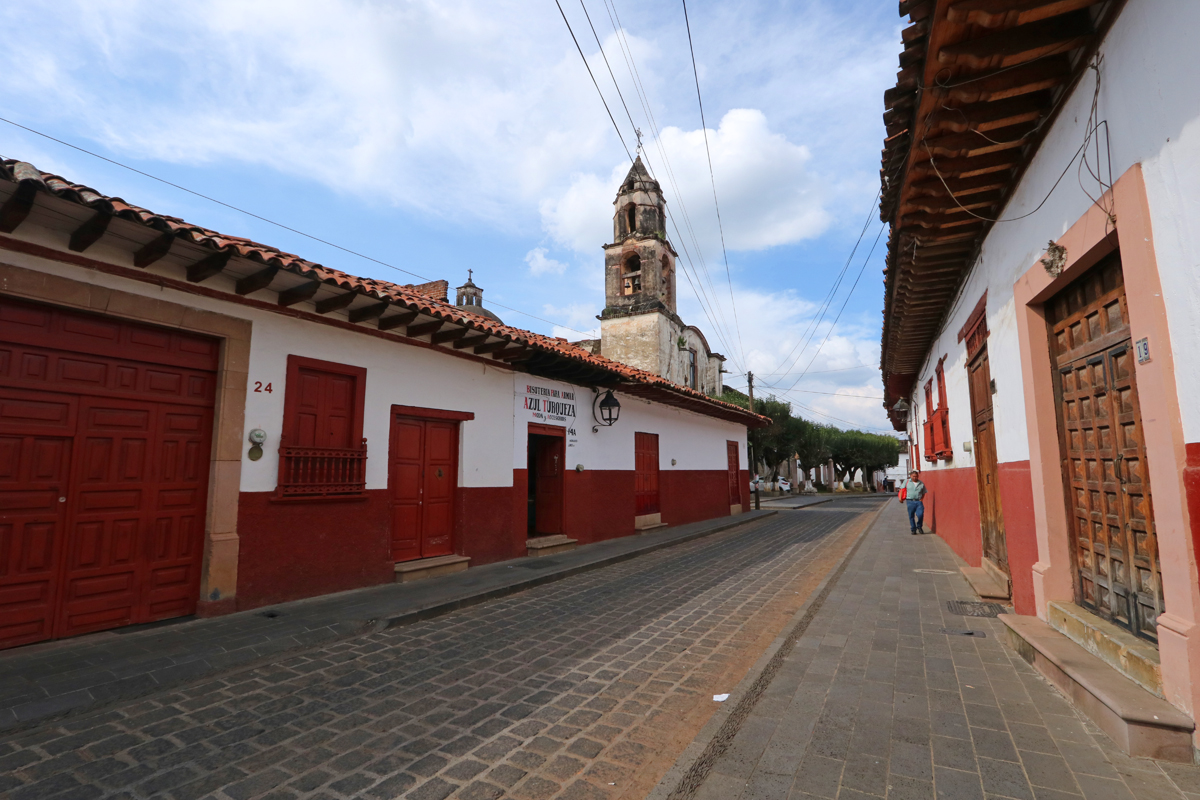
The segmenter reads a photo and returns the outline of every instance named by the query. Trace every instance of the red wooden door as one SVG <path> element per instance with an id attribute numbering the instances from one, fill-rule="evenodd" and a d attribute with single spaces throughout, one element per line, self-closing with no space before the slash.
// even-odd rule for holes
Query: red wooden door
<path id="1" fill-rule="evenodd" d="M 194 613 L 201 567 L 218 350 L 214 340 L 86 314 L 0 299 L 0 647 Z"/>
<path id="2" fill-rule="evenodd" d="M 537 447 L 535 463 L 536 477 L 535 517 L 536 521 L 535 531 L 537 535 L 555 535 L 563 533 L 563 471 L 565 456 L 565 438 L 558 436 L 538 436 L 530 436 L 531 446 Z"/>
<path id="3" fill-rule="evenodd" d="M 741 505 L 740 485 L 741 487 L 739 463 L 739 444 L 735 441 L 727 441 L 728 497 L 730 506 Z"/>
<path id="4" fill-rule="evenodd" d="M 72 399 L 49 399 L 29 393 L 1 392 L 0 397 L 0 648 L 51 639 L 59 579 L 58 565 L 65 526 L 72 440 L 76 409 Z"/>
<path id="5" fill-rule="evenodd" d="M 409 417 L 395 413 L 393 417 L 389 453 L 389 482 L 391 505 L 392 552 L 394 561 L 404 561 L 450 554 L 454 552 L 454 505 L 457 486 L 457 457 L 458 423 Z"/>
<path id="6" fill-rule="evenodd" d="M 658 434 L 635 432 L 635 492 L 637 516 L 659 513 L 660 509 L 659 496 L 659 461 Z"/>

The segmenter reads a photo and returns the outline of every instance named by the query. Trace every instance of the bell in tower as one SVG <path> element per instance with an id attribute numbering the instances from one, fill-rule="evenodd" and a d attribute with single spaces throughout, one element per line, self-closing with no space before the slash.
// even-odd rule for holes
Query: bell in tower
<path id="1" fill-rule="evenodd" d="M 676 314 L 675 252 L 666 237 L 665 222 L 665 203 L 659 183 L 650 176 L 639 154 L 618 191 L 615 202 L 613 243 L 605 245 L 606 307 L 601 318 L 662 310 Z"/>

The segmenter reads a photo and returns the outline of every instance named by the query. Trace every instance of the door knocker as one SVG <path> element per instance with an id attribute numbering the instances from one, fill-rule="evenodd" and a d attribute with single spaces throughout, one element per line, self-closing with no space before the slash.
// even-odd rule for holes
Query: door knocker
<path id="1" fill-rule="evenodd" d="M 442 478 L 443 476 L 443 470 L 442 468 L 438 468 L 436 472 L 437 479 L 438 478 Z"/>

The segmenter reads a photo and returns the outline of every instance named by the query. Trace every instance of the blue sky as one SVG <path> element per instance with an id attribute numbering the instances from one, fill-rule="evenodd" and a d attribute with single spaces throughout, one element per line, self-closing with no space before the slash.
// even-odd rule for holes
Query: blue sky
<path id="1" fill-rule="evenodd" d="M 0 22 L 12 35 L 0 57 L 0 116 L 430 279 L 462 283 L 470 267 L 490 306 L 508 323 L 574 339 L 592 331 L 603 304 L 602 245 L 610 239 L 614 190 L 630 164 L 553 0 L 446 0 L 419 2 L 193 2 L 164 14 L 160 3 L 126 1 L 4 5 Z M 688 249 L 702 299 L 679 277 L 680 314 L 729 358 L 727 384 L 744 389 L 746 368 L 756 372 L 760 396 L 795 387 L 787 396 L 810 419 L 886 430 L 878 372 L 883 243 L 864 261 L 881 224 L 873 213 L 862 245 L 823 323 L 813 321 L 863 227 L 878 185 L 883 90 L 894 84 L 900 25 L 893 2 L 690 2 L 688 6 L 730 271 L 726 276 L 681 4 L 584 0 L 609 63 L 607 67 L 578 0 L 560 0 L 629 147 L 633 130 L 613 83 L 610 65 L 683 236 L 668 232 L 677 250 Z M 354 274 L 407 282 L 417 278 L 359 259 L 0 122 L 0 155 L 27 161 L 130 202 L 235 235 L 247 236 Z M 865 262 L 861 280 L 834 329 L 829 325 Z"/>

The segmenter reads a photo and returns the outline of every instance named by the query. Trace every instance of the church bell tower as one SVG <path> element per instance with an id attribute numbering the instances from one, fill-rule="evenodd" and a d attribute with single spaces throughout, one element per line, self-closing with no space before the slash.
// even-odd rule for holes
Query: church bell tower
<path id="1" fill-rule="evenodd" d="M 601 316 L 601 352 L 607 357 L 679 382 L 677 362 L 684 325 L 676 312 L 676 253 L 667 239 L 665 226 L 666 216 L 665 200 L 659 183 L 650 176 L 639 154 L 619 189 L 615 201 L 613 242 L 604 246 L 606 304 Z"/>
<path id="2" fill-rule="evenodd" d="M 676 311 L 676 254 L 666 236 L 665 202 L 659 183 L 650 176 L 639 155 L 629 171 L 617 194 L 615 201 L 613 242 L 604 246 L 605 256 L 606 307 L 600 319 L 663 310 L 675 315 Z"/>

